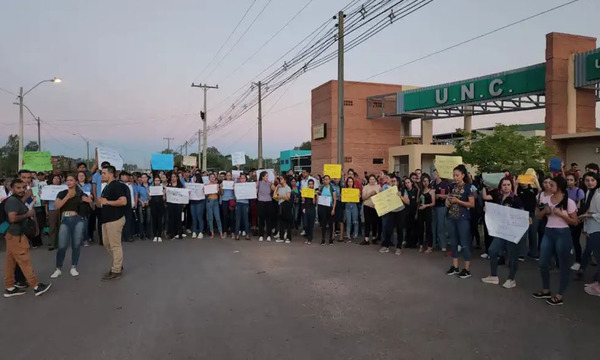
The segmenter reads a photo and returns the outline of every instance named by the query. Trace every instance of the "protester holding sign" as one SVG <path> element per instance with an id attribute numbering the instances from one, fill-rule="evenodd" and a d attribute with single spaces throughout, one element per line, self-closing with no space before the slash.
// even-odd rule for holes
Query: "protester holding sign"
<path id="1" fill-rule="evenodd" d="M 406 207 L 405 220 L 405 227 L 406 237 L 405 239 L 406 247 L 413 248 L 417 246 L 419 236 L 418 233 L 417 214 L 418 208 L 418 203 L 420 199 L 421 192 L 415 181 L 411 178 L 404 179 L 404 196 L 410 200 Z"/>
<path id="2" fill-rule="evenodd" d="M 404 240 L 404 234 L 407 210 L 406 211 L 407 206 L 400 206 L 384 215 L 387 217 L 386 226 L 383 230 L 383 237 L 382 246 L 379 251 L 381 253 L 387 253 L 391 252 L 389 248 L 393 245 L 392 238 L 395 229 L 397 240 L 395 255 L 402 255 L 402 248 Z M 402 194 L 402 190 L 397 191 L 394 195 L 400 198 L 402 205 L 410 205 L 410 199 L 408 196 L 408 192 L 404 189 L 404 194 Z M 398 186 L 398 180 L 395 176 L 389 177 L 389 187 L 393 188 Z M 406 179 L 407 181 L 411 181 L 410 179 Z"/>
<path id="3" fill-rule="evenodd" d="M 287 185 L 288 179 L 286 176 L 281 176 L 275 191 L 277 195 L 279 210 L 278 214 L 279 224 L 279 230 L 280 238 L 276 241 L 290 243 L 292 239 L 292 235 L 293 213 L 292 209 L 293 205 L 291 201 L 291 188 Z"/>
<path id="4" fill-rule="evenodd" d="M 92 188 L 92 184 L 87 181 L 92 177 L 88 177 L 85 171 L 79 171 L 77 174 L 77 187 L 92 200 L 92 204 L 85 203 L 82 205 L 84 208 L 81 215 L 84 217 L 84 232 L 82 242 L 83 240 L 83 246 L 89 246 L 89 242 L 93 241 L 93 235 L 95 224 L 91 223 L 90 218 L 94 214 L 94 210 L 95 204 L 93 203 Z"/>
<path id="5" fill-rule="evenodd" d="M 475 206 L 473 194 L 471 192 L 470 180 L 465 165 L 458 165 L 453 170 L 454 183 L 446 202 L 448 209 L 448 230 L 451 243 L 452 259 L 452 264 L 450 268 L 447 272 L 447 275 L 453 275 L 458 274 L 459 277 L 465 279 L 471 276 L 470 268 L 471 256 L 471 251 L 470 249 L 472 237 L 470 233 L 470 209 Z M 464 269 L 459 271 L 458 265 L 458 249 L 459 243 L 462 249 L 465 265 Z"/>
<path id="6" fill-rule="evenodd" d="M 535 216 L 535 210 L 537 206 L 536 196 L 540 187 L 536 176 L 534 179 L 534 186 L 526 183 L 521 183 L 520 181 L 521 175 L 517 179 L 517 187 L 518 185 L 517 193 L 521 201 L 524 210 L 529 212 L 529 214 L 531 221 L 527 234 L 527 243 L 524 238 L 520 245 L 520 253 L 519 258 L 524 259 L 526 255 L 539 260 L 538 249 L 538 238 L 537 233 L 539 225 L 539 221 Z"/>
<path id="7" fill-rule="evenodd" d="M 317 193 L 316 198 L 318 206 L 319 223 L 321 227 L 321 245 L 325 245 L 327 229 L 329 229 L 329 245 L 333 245 L 334 229 L 334 225 L 333 221 L 335 213 L 335 209 L 337 202 L 337 197 L 334 189 L 330 183 L 331 180 L 328 174 L 323 177 L 323 184 Z"/>
<path id="8" fill-rule="evenodd" d="M 268 177 L 269 175 L 267 171 L 262 171 L 259 175 L 259 181 L 257 186 L 258 198 L 257 208 L 258 214 L 258 229 L 259 241 L 263 241 L 265 234 L 265 225 L 266 227 L 266 241 L 271 241 L 271 233 L 273 228 L 271 212 L 272 191 L 274 190 L 274 185 L 270 182 Z"/>
<path id="9" fill-rule="evenodd" d="M 483 283 L 499 285 L 498 268 L 498 261 L 499 255 L 503 253 L 505 248 L 507 249 L 510 266 L 508 278 L 502 286 L 507 289 L 516 287 L 516 283 L 515 278 L 517 270 L 519 251 L 519 244 L 507 240 L 499 237 L 494 237 L 489 249 L 488 254 L 490 261 L 490 276 L 481 279 Z M 515 209 L 524 209 L 521 200 L 515 193 L 512 177 L 506 177 L 500 181 L 498 187 L 499 191 L 495 197 L 488 195 L 485 189 L 483 191 L 483 199 L 487 201 L 491 201 L 502 206 L 508 206 Z"/>
<path id="10" fill-rule="evenodd" d="M 197 238 L 202 239 L 205 228 L 204 218 L 205 214 L 206 203 L 203 187 L 202 185 L 203 181 L 201 174 L 197 172 L 193 179 L 193 186 L 188 186 L 191 184 L 186 184 L 186 187 L 190 187 L 191 190 L 190 195 L 190 200 L 189 202 L 192 220 L 192 240 Z"/>
<path id="11" fill-rule="evenodd" d="M 431 177 L 425 173 L 421 177 L 421 189 L 420 187 L 421 194 L 418 208 L 417 219 L 417 237 L 419 245 L 419 252 L 432 253 L 433 242 L 432 225 L 432 218 L 433 220 L 432 210 L 435 203 L 434 201 L 435 197 L 435 191 L 431 186 Z"/>
<path id="12" fill-rule="evenodd" d="M 161 183 L 161 179 L 157 176 L 153 181 L 154 186 L 150 188 L 150 195 L 149 206 L 152 219 L 151 221 L 152 227 L 153 242 L 162 242 L 163 226 L 164 217 L 165 209 L 165 203 L 166 197 L 164 188 Z M 154 192 L 153 189 L 160 189 L 160 192 Z"/>
<path id="13" fill-rule="evenodd" d="M 540 299 L 546 299 L 547 303 L 551 305 L 562 305 L 564 294 L 568 286 L 570 274 L 569 261 L 570 252 L 572 248 L 572 243 L 569 225 L 576 225 L 579 221 L 577 217 L 577 207 L 574 201 L 568 198 L 566 180 L 560 176 L 552 179 L 550 185 L 551 197 L 546 200 L 547 202 L 541 203 L 536 212 L 536 217 L 541 218 L 545 216 L 547 217 L 546 227 L 542 241 L 540 251 L 540 269 L 542 280 L 542 290 L 533 294 L 533 297 Z M 560 269 L 560 284 L 558 293 L 553 296 L 550 290 L 550 261 L 555 254 L 558 259 L 558 265 Z"/>
<path id="14" fill-rule="evenodd" d="M 46 206 L 47 222 L 49 229 L 49 250 L 54 250 L 58 245 L 58 229 L 60 222 L 60 214 L 58 210 L 55 210 L 55 200 L 46 200 Z M 62 185 L 62 179 L 60 175 L 53 175 L 51 181 L 51 185 Z"/>
<path id="15" fill-rule="evenodd" d="M 219 195 L 216 193 L 207 193 L 206 207 L 207 215 L 208 226 L 211 233 L 211 238 L 214 238 L 214 229 L 213 218 L 215 222 L 216 220 L 218 230 L 220 234 L 221 239 L 226 238 L 223 232 L 220 214 L 219 207 Z M 215 174 L 210 174 L 209 179 L 209 183 L 205 184 L 205 188 L 212 186 L 218 188 L 218 183 Z"/>
<path id="16" fill-rule="evenodd" d="M 183 231 L 182 218 L 183 204 L 169 202 L 167 198 L 167 216 L 168 220 L 167 229 L 167 237 L 172 240 L 179 239 L 183 239 Z M 167 187 L 183 189 L 184 187 L 176 172 L 172 172 Z"/>
<path id="17" fill-rule="evenodd" d="M 347 242 L 349 243 L 356 240 L 358 238 L 359 224 L 359 213 L 358 202 L 347 202 L 345 204 L 344 215 L 347 234 Z M 345 188 L 348 189 L 355 189 L 355 182 L 353 177 L 349 177 L 346 179 Z M 351 237 L 351 232 L 353 229 L 353 234 Z M 360 192 L 359 194 L 359 202 L 360 200 Z M 358 192 L 358 189 L 354 190 Z"/>
<path id="18" fill-rule="evenodd" d="M 368 176 L 368 184 L 364 186 L 362 191 L 363 207 L 365 222 L 364 240 L 359 245 L 370 245 L 369 235 L 372 234 L 373 243 L 376 244 L 377 229 L 379 221 L 375 207 L 371 197 L 375 195 L 381 191 L 381 186 L 378 184 L 376 176 L 372 174 Z"/>
<path id="19" fill-rule="evenodd" d="M 304 229 L 307 239 L 304 244 L 310 245 L 313 239 L 314 227 L 316 216 L 316 199 L 303 197 L 302 200 L 302 205 L 303 219 L 305 219 L 305 225 Z M 312 189 L 314 190 L 315 183 L 315 179 L 308 179 L 306 183 L 306 188 Z"/>
<path id="20" fill-rule="evenodd" d="M 232 177 L 232 173 L 228 171 L 225 176 L 225 180 L 221 183 L 220 187 L 221 199 L 221 210 L 223 231 L 226 237 L 230 232 L 232 238 L 235 238 L 235 207 L 236 199 L 235 199 L 233 187 L 226 186 L 230 183 L 233 183 Z"/>
<path id="21" fill-rule="evenodd" d="M 235 239 L 239 240 L 242 235 L 246 240 L 250 240 L 249 213 L 249 199 L 241 199 L 236 197 L 235 208 L 236 225 L 235 228 Z M 247 174 L 241 173 L 235 186 L 246 183 L 247 179 Z"/>
<path id="22" fill-rule="evenodd" d="M 590 262 L 592 252 L 597 258 L 600 253 L 600 193 L 597 188 L 600 183 L 597 173 L 589 172 L 584 175 L 584 183 L 586 184 L 587 190 L 579 212 L 579 218 L 583 221 L 584 225 L 583 231 L 586 237 L 586 247 L 583 253 L 580 268 L 576 274 L 575 280 L 579 280 L 583 279 L 584 273 L 587 266 Z M 596 268 L 595 281 L 585 285 L 584 289 L 587 294 L 595 296 L 600 296 L 600 286 L 599 282 L 600 276 L 600 267 Z"/>

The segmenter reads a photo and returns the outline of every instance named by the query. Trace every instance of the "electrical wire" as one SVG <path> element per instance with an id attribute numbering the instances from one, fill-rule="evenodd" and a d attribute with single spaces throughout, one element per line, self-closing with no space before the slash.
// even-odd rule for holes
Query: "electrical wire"
<path id="1" fill-rule="evenodd" d="M 8 90 L 4 88 L 0 87 L 0 91 L 2 91 L 6 93 L 11 95 L 16 96 L 18 97 L 19 95 Z"/>

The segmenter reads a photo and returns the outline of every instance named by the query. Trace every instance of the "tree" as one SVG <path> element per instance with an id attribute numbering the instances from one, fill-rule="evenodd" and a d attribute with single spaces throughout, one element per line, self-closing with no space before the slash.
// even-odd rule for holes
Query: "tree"
<path id="1" fill-rule="evenodd" d="M 509 125 L 497 124 L 492 134 L 470 133 L 458 130 L 464 138 L 455 144 L 456 150 L 455 155 L 462 156 L 464 162 L 477 167 L 480 172 L 498 172 L 504 169 L 508 170 L 513 174 L 523 174 L 528 168 L 543 169 L 551 157 L 555 155 L 556 151 L 553 147 L 547 145 L 543 137 L 525 137 L 516 131 L 517 125 Z"/>
<path id="2" fill-rule="evenodd" d="M 38 143 L 35 141 L 31 141 L 25 146 L 24 151 L 38 151 L 39 149 Z"/>
<path id="3" fill-rule="evenodd" d="M 311 150 L 311 142 L 309 141 L 305 141 L 299 146 L 294 147 L 294 150 Z"/>
<path id="4" fill-rule="evenodd" d="M 17 172 L 18 154 L 18 135 L 9 135 L 6 144 L 0 148 L 0 172 L 3 177 L 9 175 L 11 176 Z"/>

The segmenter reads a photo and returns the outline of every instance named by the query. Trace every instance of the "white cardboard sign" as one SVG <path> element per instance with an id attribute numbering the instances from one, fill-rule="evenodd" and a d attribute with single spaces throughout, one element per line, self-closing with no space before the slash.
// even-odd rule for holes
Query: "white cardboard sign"
<path id="1" fill-rule="evenodd" d="M 240 200 L 255 199 L 257 198 L 257 191 L 255 182 L 247 182 L 243 183 L 236 183 L 235 186 L 234 191 L 236 199 Z"/>
<path id="2" fill-rule="evenodd" d="M 512 208 L 508 206 L 503 206 L 490 202 L 485 202 L 485 219 L 489 234 L 494 237 L 497 237 L 518 244 L 529 227 L 529 213 L 526 211 Z"/>
<path id="3" fill-rule="evenodd" d="M 188 204 L 189 202 L 189 190 L 185 188 L 181 188 L 167 187 L 166 192 L 166 199 L 167 203 L 180 204 Z"/>

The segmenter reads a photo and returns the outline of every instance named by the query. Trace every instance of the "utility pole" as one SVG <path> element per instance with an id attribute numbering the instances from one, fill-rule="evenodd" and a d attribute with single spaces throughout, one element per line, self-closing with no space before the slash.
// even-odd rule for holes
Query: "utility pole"
<path id="1" fill-rule="evenodd" d="M 201 119 L 203 122 L 203 128 L 202 132 L 203 138 L 202 164 L 202 170 L 205 171 L 207 170 L 207 89 L 218 89 L 218 85 L 212 86 L 205 84 L 196 84 L 192 83 L 191 87 L 203 88 L 204 94 L 204 110 L 201 114 Z"/>
<path id="2" fill-rule="evenodd" d="M 37 123 L 38 137 L 38 151 L 42 151 L 41 146 L 41 124 L 40 126 L 41 121 L 39 117 L 36 118 Z"/>
<path id="3" fill-rule="evenodd" d="M 167 140 L 167 149 L 170 153 L 170 141 L 175 139 L 171 137 L 163 137 L 163 140 Z"/>
<path id="4" fill-rule="evenodd" d="M 344 171 L 343 166 L 344 168 L 344 20 L 345 16 L 342 10 L 338 14 L 338 108 L 337 149 L 337 162 L 342 165 L 342 172 Z"/>
<path id="5" fill-rule="evenodd" d="M 23 107 L 24 107 L 23 100 L 23 87 L 20 87 L 19 98 L 19 139 L 18 160 L 18 164 L 17 169 L 20 170 L 23 165 L 23 157 L 24 135 L 24 130 Z"/>
<path id="6" fill-rule="evenodd" d="M 259 169 L 263 168 L 263 161 L 262 126 L 262 82 L 260 81 L 257 83 L 252 83 L 258 87 L 258 167 Z"/>
<path id="7" fill-rule="evenodd" d="M 187 157 L 188 153 L 188 142 L 187 140 L 184 144 L 185 148 L 185 154 Z"/>

